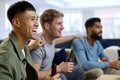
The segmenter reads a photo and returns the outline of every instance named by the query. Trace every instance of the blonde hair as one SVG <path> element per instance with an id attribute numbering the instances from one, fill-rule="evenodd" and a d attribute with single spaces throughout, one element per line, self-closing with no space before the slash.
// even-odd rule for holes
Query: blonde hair
<path id="1" fill-rule="evenodd" d="M 46 9 L 40 17 L 40 22 L 43 29 L 44 29 L 43 25 L 45 24 L 43 23 L 47 23 L 46 22 L 50 24 L 52 23 L 55 18 L 64 17 L 63 13 L 60 12 L 56 10 L 52 9 L 47 9 L 47 11 Z"/>

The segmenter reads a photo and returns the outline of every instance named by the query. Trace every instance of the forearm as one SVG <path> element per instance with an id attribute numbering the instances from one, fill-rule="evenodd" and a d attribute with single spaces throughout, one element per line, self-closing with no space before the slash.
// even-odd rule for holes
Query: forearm
<path id="1" fill-rule="evenodd" d="M 75 56 L 78 64 L 82 66 L 85 70 L 87 70 L 95 68 L 104 68 L 109 67 L 109 62 L 102 62 L 94 61 L 94 59 L 90 61 L 87 59 L 85 54 L 82 50 L 81 48 L 79 52 L 78 51 L 74 51 L 75 54 L 76 52 Z M 105 60 L 107 60 L 106 58 Z"/>
<path id="2" fill-rule="evenodd" d="M 83 63 L 83 67 L 86 71 L 87 70 L 95 68 L 104 68 L 109 67 L 109 62 L 96 62 L 88 61 Z"/>
<path id="3" fill-rule="evenodd" d="M 99 59 L 103 62 L 109 62 L 109 59 L 107 58 L 101 58 Z"/>
<path id="4" fill-rule="evenodd" d="M 62 37 L 55 39 L 55 44 L 59 44 L 72 40 L 76 38 L 76 36 L 62 36 Z"/>

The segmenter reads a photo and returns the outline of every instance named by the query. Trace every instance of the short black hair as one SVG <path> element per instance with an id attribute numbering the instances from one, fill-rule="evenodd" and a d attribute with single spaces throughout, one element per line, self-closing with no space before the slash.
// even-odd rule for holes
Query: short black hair
<path id="1" fill-rule="evenodd" d="M 89 18 L 85 23 L 85 27 L 87 28 L 88 27 L 92 27 L 93 26 L 95 22 L 101 22 L 101 19 L 97 17 L 91 17 L 93 18 Z"/>
<path id="2" fill-rule="evenodd" d="M 7 12 L 7 16 L 10 22 L 12 23 L 12 20 L 17 13 L 26 11 L 27 10 L 31 10 L 36 12 L 36 11 L 33 5 L 30 3 L 26 1 L 21 1 L 17 2 L 11 5 L 8 10 Z"/>

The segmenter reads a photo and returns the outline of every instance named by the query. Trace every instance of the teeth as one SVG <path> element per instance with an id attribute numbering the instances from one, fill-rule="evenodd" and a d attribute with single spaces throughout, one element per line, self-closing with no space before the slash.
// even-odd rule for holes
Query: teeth
<path id="1" fill-rule="evenodd" d="M 37 29 L 33 29 L 33 31 L 37 31 Z"/>

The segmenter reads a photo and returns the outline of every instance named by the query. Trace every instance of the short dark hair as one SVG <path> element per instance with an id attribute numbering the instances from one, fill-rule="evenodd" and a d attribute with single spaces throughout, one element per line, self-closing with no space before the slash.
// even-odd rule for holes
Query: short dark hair
<path id="1" fill-rule="evenodd" d="M 10 22 L 12 23 L 12 20 L 17 13 L 23 12 L 27 10 L 31 10 L 36 12 L 36 11 L 33 5 L 30 3 L 26 1 L 21 1 L 17 2 L 11 5 L 8 10 L 7 12 L 7 16 Z"/>
<path id="2" fill-rule="evenodd" d="M 85 23 L 85 27 L 87 28 L 88 27 L 92 27 L 93 26 L 95 22 L 101 22 L 101 19 L 97 17 L 92 17 L 94 18 L 89 18 Z"/>

